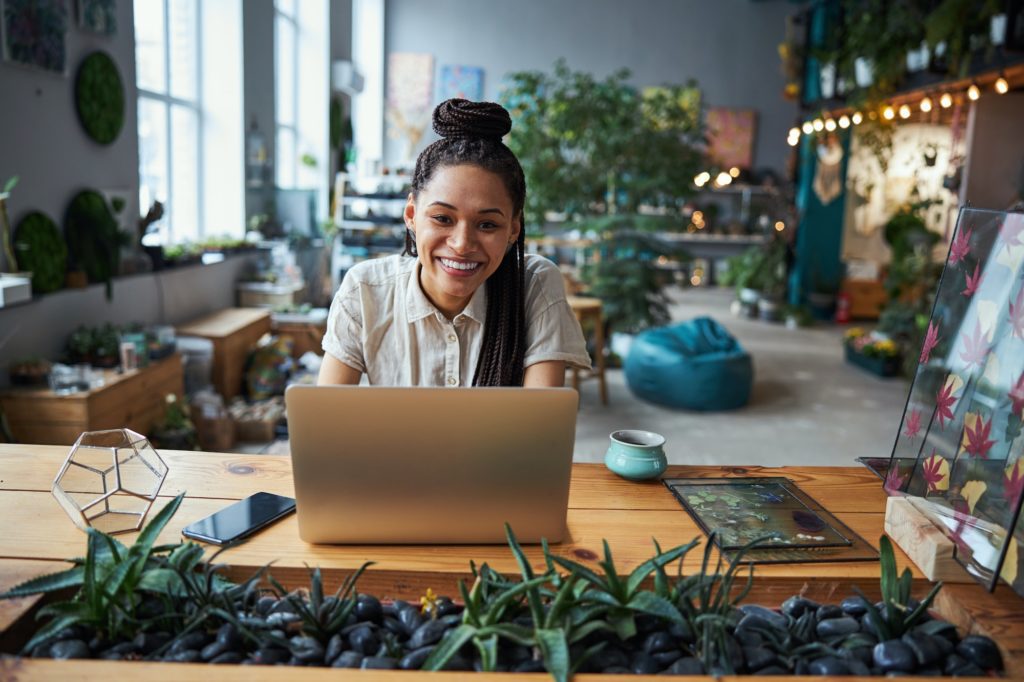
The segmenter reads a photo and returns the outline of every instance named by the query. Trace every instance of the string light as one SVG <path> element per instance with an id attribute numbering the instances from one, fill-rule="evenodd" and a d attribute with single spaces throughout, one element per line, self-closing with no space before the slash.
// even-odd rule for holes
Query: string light
<path id="1" fill-rule="evenodd" d="M 858 111 L 853 114 L 851 118 L 851 122 L 855 125 L 859 125 L 863 121 L 863 117 L 862 113 Z"/>
<path id="2" fill-rule="evenodd" d="M 893 120 L 895 116 L 895 111 L 892 106 L 887 105 L 883 111 L 882 116 L 887 120 Z"/>
<path id="3" fill-rule="evenodd" d="M 802 130 L 804 134 L 809 135 L 815 131 L 811 122 L 807 121 L 802 126 Z"/>
<path id="4" fill-rule="evenodd" d="M 824 123 L 822 119 L 819 118 L 814 120 L 812 124 L 815 131 L 820 132 L 824 129 Z"/>
<path id="5" fill-rule="evenodd" d="M 940 101 L 940 106 L 945 109 L 950 107 L 952 104 L 952 96 L 948 92 L 941 94 Z"/>
<path id="6" fill-rule="evenodd" d="M 781 232 L 785 229 L 785 225 L 783 221 L 777 221 L 774 226 L 774 227 L 777 232 Z"/>
<path id="7" fill-rule="evenodd" d="M 789 146 L 794 147 L 798 145 L 799 143 L 799 137 L 790 137 L 786 139 Z"/>
<path id="8" fill-rule="evenodd" d="M 995 89 L 1000 95 L 1005 94 L 1009 91 L 1009 86 L 1008 82 L 1003 74 L 1000 74 L 994 85 Z"/>
<path id="9" fill-rule="evenodd" d="M 831 132 L 835 131 L 837 125 L 835 120 L 831 118 L 825 120 L 824 125 L 826 131 Z"/>
<path id="10" fill-rule="evenodd" d="M 839 118 L 838 122 L 838 126 L 843 129 L 845 129 L 849 127 L 851 123 L 850 118 L 844 114 Z"/>
<path id="11" fill-rule="evenodd" d="M 729 185 L 732 181 L 732 177 L 727 172 L 723 171 L 717 175 L 715 180 L 715 184 L 719 186 L 724 186 Z"/>
<path id="12" fill-rule="evenodd" d="M 795 137 L 799 137 L 800 133 L 800 129 L 796 127 L 794 127 L 789 130 L 788 137 L 792 138 Z"/>
<path id="13" fill-rule="evenodd" d="M 911 114 L 911 108 L 906 104 L 902 104 L 899 109 L 899 114 L 902 119 L 908 119 Z"/>
<path id="14" fill-rule="evenodd" d="M 967 95 L 970 100 L 976 101 L 980 98 L 981 94 L 980 90 L 976 84 L 972 83 L 967 91 Z"/>
<path id="15" fill-rule="evenodd" d="M 729 169 L 728 173 L 732 178 L 736 178 L 738 177 L 740 173 L 740 169 L 738 167 L 734 166 Z"/>
<path id="16" fill-rule="evenodd" d="M 919 107 L 921 111 L 926 113 L 931 111 L 933 107 L 933 103 L 930 97 L 926 96 L 921 100 Z"/>

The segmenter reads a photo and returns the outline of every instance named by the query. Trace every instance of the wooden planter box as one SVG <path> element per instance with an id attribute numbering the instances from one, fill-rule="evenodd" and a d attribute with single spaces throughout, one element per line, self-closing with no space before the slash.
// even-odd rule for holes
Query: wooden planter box
<path id="1" fill-rule="evenodd" d="M 899 356 L 893 357 L 870 357 L 859 353 L 852 348 L 847 343 L 844 347 L 846 361 L 854 365 L 883 378 L 893 377 L 898 375 L 902 364 L 902 360 Z"/>
<path id="2" fill-rule="evenodd" d="M 519 574 L 513 555 L 505 545 L 439 546 L 310 546 L 298 539 L 296 518 L 293 514 L 218 557 L 234 580 L 244 579 L 273 560 L 272 574 L 288 588 L 308 585 L 309 567 L 320 566 L 328 592 L 366 560 L 376 561 L 359 581 L 358 589 L 385 599 L 417 600 L 430 587 L 438 594 L 457 595 L 457 580 L 470 579 L 469 558 L 508 574 Z M 630 570 L 653 554 L 652 536 L 666 548 L 684 543 L 701 534 L 695 523 L 660 482 L 630 483 L 597 464 L 576 464 L 573 468 L 566 542 L 552 546 L 552 551 L 596 568 L 606 538 L 621 570 Z M 6 520 L 0 542 L 0 591 L 37 574 L 66 568 L 63 558 L 83 555 L 84 537 L 48 493 L 52 476 L 64 455 L 63 447 L 0 445 L 0 459 L 5 465 L 5 486 L 0 489 L 0 517 Z M 290 457 L 191 452 L 164 452 L 170 471 L 161 493 L 163 502 L 185 489 L 189 494 L 156 543 L 178 542 L 182 527 L 256 490 L 292 495 Z M 797 481 L 810 496 L 822 501 L 846 524 L 874 544 L 882 531 L 886 496 L 877 477 L 864 467 L 671 467 L 665 475 L 699 477 L 785 476 Z M 45 679 L 108 680 L 123 679 L 198 680 L 337 679 L 338 671 L 322 668 L 288 668 L 194 664 L 0 659 L 0 679 L 16 678 L 20 682 Z M 1001 646 L 1008 679 L 1024 677 L 1024 600 L 1002 586 L 993 595 L 974 583 L 944 586 L 934 609 L 962 630 L 992 636 Z M 795 592 L 822 602 L 837 603 L 859 585 L 869 598 L 878 598 L 878 562 L 758 565 L 754 590 L 746 601 L 776 607 Z M 30 612 L 39 600 L 0 601 L 0 631 L 5 631 L 8 651 L 34 627 Z M 391 671 L 358 671 L 358 680 L 436 679 L 429 676 Z M 452 673 L 436 678 L 478 682 L 508 681 L 511 674 Z M 530 544 L 524 549 L 535 570 L 544 571 L 540 548 Z M 688 554 L 683 570 L 688 574 L 699 570 L 701 551 Z M 923 595 L 931 586 L 913 566 L 916 596 Z M 579 682 L 596 682 L 607 677 L 587 674 L 574 677 Z M 908 565 L 907 557 L 897 548 L 899 568 Z M 549 675 L 533 674 L 519 679 L 550 680 Z"/>

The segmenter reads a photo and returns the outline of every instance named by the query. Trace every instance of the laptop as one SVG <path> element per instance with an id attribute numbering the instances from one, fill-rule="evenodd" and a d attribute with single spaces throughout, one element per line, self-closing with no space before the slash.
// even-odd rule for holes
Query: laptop
<path id="1" fill-rule="evenodd" d="M 508 521 L 520 542 L 560 542 L 564 536 L 579 394 L 570 388 L 451 388 L 294 385 L 285 394 L 300 538 L 309 543 L 397 544 L 469 544 L 506 542 L 504 524 Z"/>

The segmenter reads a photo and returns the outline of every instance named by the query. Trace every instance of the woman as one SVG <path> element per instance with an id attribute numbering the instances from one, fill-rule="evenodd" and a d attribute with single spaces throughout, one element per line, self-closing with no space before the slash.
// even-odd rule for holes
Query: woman
<path id="1" fill-rule="evenodd" d="M 426 147 L 417 160 L 404 216 L 407 228 L 405 254 L 359 263 L 348 272 L 332 304 L 323 345 L 325 353 L 318 384 L 357 384 L 365 372 L 370 384 L 409 386 L 563 386 L 566 366 L 590 368 L 582 332 L 566 300 L 560 272 L 551 262 L 537 255 L 524 255 L 523 212 L 526 188 L 523 172 L 517 158 L 500 140 L 512 127 L 508 112 L 498 104 L 451 99 L 435 108 L 432 126 L 441 139 Z"/>

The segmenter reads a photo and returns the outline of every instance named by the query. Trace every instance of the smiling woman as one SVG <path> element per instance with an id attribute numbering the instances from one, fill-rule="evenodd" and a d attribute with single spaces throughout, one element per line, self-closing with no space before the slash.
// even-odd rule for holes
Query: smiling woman
<path id="1" fill-rule="evenodd" d="M 323 343 L 325 357 L 319 378 L 319 384 L 358 383 L 364 373 L 373 385 L 478 386 L 562 386 L 565 367 L 591 367 L 580 327 L 567 302 L 559 270 L 543 257 L 524 254 L 523 210 L 526 188 L 520 163 L 500 139 L 512 128 L 508 112 L 498 104 L 452 99 L 439 105 L 433 115 L 433 128 L 442 138 L 426 148 L 418 158 L 404 215 L 407 230 L 405 254 L 362 263 L 350 270 L 333 302 Z"/>

